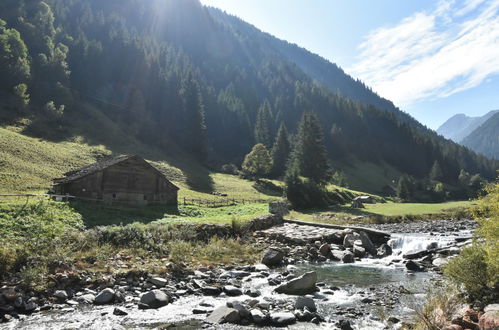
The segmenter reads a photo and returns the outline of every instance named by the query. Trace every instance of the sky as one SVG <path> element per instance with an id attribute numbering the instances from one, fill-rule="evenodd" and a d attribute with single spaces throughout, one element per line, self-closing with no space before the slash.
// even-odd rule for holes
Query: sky
<path id="1" fill-rule="evenodd" d="M 453 115 L 463 113 L 469 116 L 481 116 L 491 110 L 499 109 L 499 0 L 307 0 L 200 0 L 203 4 L 219 8 L 248 22 L 260 29 L 277 37 L 299 45 L 337 64 L 354 77 L 362 80 L 380 95 L 392 101 L 402 110 L 407 112 L 427 126 L 435 129 Z"/>

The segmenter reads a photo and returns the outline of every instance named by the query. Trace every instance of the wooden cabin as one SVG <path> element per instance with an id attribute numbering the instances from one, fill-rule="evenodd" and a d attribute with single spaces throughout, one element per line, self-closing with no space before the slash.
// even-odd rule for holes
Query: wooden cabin
<path id="1" fill-rule="evenodd" d="M 179 188 L 172 183 L 157 169 L 139 156 L 125 156 L 103 160 L 66 173 L 64 178 L 53 179 L 53 193 L 60 195 L 69 195 L 85 200 L 102 201 L 107 204 L 145 205 L 152 204 L 160 204 L 177 205 L 178 192 Z"/>

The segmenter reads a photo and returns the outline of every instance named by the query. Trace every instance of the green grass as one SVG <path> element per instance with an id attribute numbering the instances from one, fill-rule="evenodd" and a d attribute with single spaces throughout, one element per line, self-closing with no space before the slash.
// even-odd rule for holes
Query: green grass
<path id="1" fill-rule="evenodd" d="M 438 203 L 393 203 L 393 202 L 373 204 L 365 204 L 365 211 L 375 214 L 387 216 L 419 215 L 426 214 L 442 213 L 448 210 L 458 208 L 465 208 L 472 205 L 472 201 L 448 201 L 450 202 Z"/>
<path id="2" fill-rule="evenodd" d="M 348 161 L 344 161 L 341 163 L 333 161 L 333 168 L 342 170 L 347 177 L 347 181 L 351 189 L 361 191 L 365 191 L 370 193 L 379 194 L 383 191 L 383 187 L 388 185 L 395 186 L 398 178 L 403 174 L 388 164 L 376 164 L 369 162 L 360 161 L 356 159 L 352 159 Z"/>
<path id="3" fill-rule="evenodd" d="M 425 219 L 429 220 L 440 219 L 444 217 L 451 217 L 469 208 L 474 203 L 470 201 L 452 201 L 441 203 L 396 203 L 392 202 L 372 204 L 364 204 L 365 209 L 358 209 L 352 208 L 348 205 L 339 205 L 333 206 L 325 210 L 293 211 L 286 217 L 295 220 L 329 223 L 345 225 L 354 223 L 358 224 L 363 223 L 370 223 L 380 221 L 384 222 L 386 221 L 391 222 L 408 221 Z"/>

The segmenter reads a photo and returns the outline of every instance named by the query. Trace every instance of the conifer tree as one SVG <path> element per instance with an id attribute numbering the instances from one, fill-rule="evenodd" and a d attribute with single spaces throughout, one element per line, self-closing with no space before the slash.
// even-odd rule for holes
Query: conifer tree
<path id="1" fill-rule="evenodd" d="M 207 153 L 206 128 L 204 118 L 204 107 L 198 84 L 190 71 L 182 82 L 180 91 L 180 95 L 182 100 L 183 112 L 183 122 L 184 134 L 183 142 L 185 148 L 197 158 L 202 161 L 206 159 Z"/>
<path id="2" fill-rule="evenodd" d="M 299 124 L 298 133 L 296 139 L 296 145 L 293 154 L 293 161 L 297 165 L 301 175 L 310 179 L 318 183 L 324 183 L 328 177 L 329 168 L 328 164 L 327 153 L 324 142 L 324 135 L 318 119 L 316 115 L 310 112 L 305 112 Z"/>
<path id="3" fill-rule="evenodd" d="M 291 148 L 289 138 L 288 132 L 283 122 L 278 131 L 277 136 L 272 149 L 272 153 L 273 167 L 272 171 L 273 175 L 278 176 L 283 176 L 286 169 L 286 166 L 290 153 Z"/>
<path id="4" fill-rule="evenodd" d="M 440 165 L 437 159 L 435 161 L 430 171 L 430 179 L 434 181 L 442 181 L 443 177 L 443 173 Z"/>
<path id="5" fill-rule="evenodd" d="M 412 197 L 412 183 L 410 179 L 407 175 L 402 175 L 399 179 L 397 186 L 397 190 L 396 191 L 397 195 L 401 200 L 406 201 L 410 200 Z"/>
<path id="6" fill-rule="evenodd" d="M 255 133 L 255 142 L 263 144 L 269 150 L 272 146 L 272 132 L 271 128 L 272 118 L 270 104 L 266 99 L 258 109 L 256 121 L 254 135 Z"/>

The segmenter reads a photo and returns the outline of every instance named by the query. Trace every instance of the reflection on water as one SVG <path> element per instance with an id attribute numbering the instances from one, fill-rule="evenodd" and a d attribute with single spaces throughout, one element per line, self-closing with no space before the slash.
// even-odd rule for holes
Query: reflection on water
<path id="1" fill-rule="evenodd" d="M 341 287 L 347 285 L 352 285 L 358 287 L 365 287 L 374 286 L 380 284 L 394 283 L 407 284 L 405 283 L 419 282 L 432 277 L 429 273 L 424 272 L 418 273 L 407 273 L 402 267 L 388 266 L 382 264 L 365 261 L 352 264 L 329 263 L 321 265 L 317 265 L 309 264 L 300 266 L 300 272 L 312 271 L 316 271 L 318 275 L 319 281 L 324 282 L 329 285 L 337 286 Z"/>

